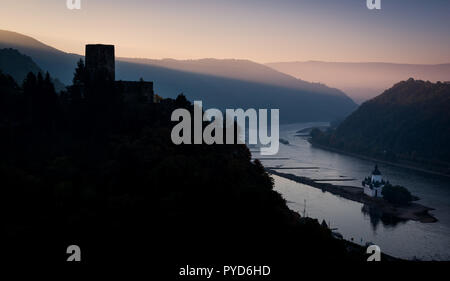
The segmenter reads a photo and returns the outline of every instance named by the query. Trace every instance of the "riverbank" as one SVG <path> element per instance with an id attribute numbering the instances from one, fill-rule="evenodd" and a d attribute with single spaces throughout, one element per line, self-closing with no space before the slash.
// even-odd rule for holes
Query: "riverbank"
<path id="1" fill-rule="evenodd" d="M 340 241 L 344 246 L 345 250 L 349 255 L 354 257 L 356 262 L 365 262 L 367 257 L 369 256 L 367 253 L 367 246 L 360 245 L 354 242 L 346 240 L 342 238 L 333 238 Z M 293 213 L 292 217 L 294 218 L 291 223 L 307 224 L 313 222 L 319 225 L 319 221 L 315 218 L 303 217 L 299 214 L 293 211 L 290 211 Z M 401 262 L 409 261 L 406 259 L 399 258 L 391 255 L 386 254 L 382 252 L 381 255 L 381 261 L 386 262 L 398 262 L 403 261 Z M 329 227 L 325 225 L 325 226 L 330 232 L 332 231 Z"/>
<path id="2" fill-rule="evenodd" d="M 294 181 L 300 183 L 308 185 L 347 199 L 361 203 L 371 208 L 375 208 L 380 211 L 385 215 L 400 220 L 413 220 L 425 223 L 432 223 L 438 220 L 428 212 L 433 209 L 417 203 L 411 203 L 410 205 L 398 207 L 380 198 L 375 198 L 365 195 L 362 188 L 340 185 L 335 185 L 328 183 L 317 182 L 317 181 L 306 177 L 302 177 L 291 174 L 279 172 L 274 169 L 266 168 L 269 173 Z"/>
<path id="3" fill-rule="evenodd" d="M 335 152 L 346 155 L 354 157 L 361 159 L 389 165 L 406 169 L 412 170 L 418 172 L 435 175 L 436 176 L 440 176 L 450 178 L 450 174 L 436 171 L 434 170 L 426 169 L 410 164 L 389 161 L 360 154 L 351 152 L 320 144 L 314 142 L 310 139 L 308 139 L 309 143 L 314 147 L 315 147 L 329 151 Z"/>

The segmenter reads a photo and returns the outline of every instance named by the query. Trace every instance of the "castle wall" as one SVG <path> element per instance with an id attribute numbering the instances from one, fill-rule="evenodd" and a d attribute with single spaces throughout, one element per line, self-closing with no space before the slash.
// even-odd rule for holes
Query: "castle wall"
<path id="1" fill-rule="evenodd" d="M 381 182 L 382 180 L 382 176 L 380 175 L 372 175 L 372 182 Z"/>
<path id="2" fill-rule="evenodd" d="M 116 84 L 119 89 L 123 94 L 124 100 L 127 102 L 142 102 L 153 103 L 154 95 L 153 86 L 153 82 L 137 81 L 117 81 Z"/>

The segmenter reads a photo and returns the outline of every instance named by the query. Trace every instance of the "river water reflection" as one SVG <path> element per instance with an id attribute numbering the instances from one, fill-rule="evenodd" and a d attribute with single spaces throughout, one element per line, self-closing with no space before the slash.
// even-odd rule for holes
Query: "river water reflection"
<path id="1" fill-rule="evenodd" d="M 331 223 L 331 228 L 336 228 L 347 239 L 363 245 L 367 242 L 372 242 L 380 246 L 385 253 L 398 257 L 410 259 L 417 258 L 424 260 L 450 260 L 450 179 L 427 175 L 388 165 L 378 164 L 384 178 L 388 179 L 391 183 L 405 186 L 415 195 L 421 198 L 418 203 L 434 208 L 431 212 L 439 221 L 435 223 L 422 223 L 413 221 L 397 222 L 381 217 L 362 204 L 345 199 L 306 185 L 297 183 L 280 177 L 274 176 L 276 190 L 280 192 L 287 201 L 290 208 L 302 214 L 305 210 L 307 215 Z M 278 154 L 270 157 L 264 157 L 262 163 L 267 167 L 275 167 L 292 168 L 306 167 L 310 169 L 284 169 L 279 171 L 312 178 L 326 180 L 331 183 L 356 186 L 360 187 L 362 179 L 371 173 L 375 163 L 368 161 L 312 147 L 305 138 L 296 136 L 298 130 L 311 126 L 311 122 L 284 126 L 280 127 L 280 138 L 287 140 L 289 144 L 280 144 L 280 150 Z M 349 181 L 328 181 L 334 179 L 344 179 Z M 255 158 L 261 157 L 254 153 Z"/>

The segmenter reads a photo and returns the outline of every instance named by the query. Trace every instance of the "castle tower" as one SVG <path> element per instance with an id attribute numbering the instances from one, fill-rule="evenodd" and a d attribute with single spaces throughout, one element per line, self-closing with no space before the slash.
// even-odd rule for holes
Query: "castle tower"
<path id="1" fill-rule="evenodd" d="M 372 172 L 372 176 L 367 178 L 362 181 L 362 185 L 364 188 L 364 194 L 365 194 L 371 197 L 383 197 L 382 193 L 385 183 L 379 170 L 377 164 Z"/>
<path id="2" fill-rule="evenodd" d="M 374 171 L 372 173 L 372 182 L 381 182 L 382 180 L 382 176 L 380 171 L 379 170 L 377 165 L 375 165 Z"/>
<path id="3" fill-rule="evenodd" d="M 115 50 L 114 45 L 88 44 L 90 45 L 86 45 L 85 57 L 85 61 L 86 69 L 91 80 L 92 79 L 97 79 L 101 77 L 105 77 L 108 81 L 115 81 Z"/>

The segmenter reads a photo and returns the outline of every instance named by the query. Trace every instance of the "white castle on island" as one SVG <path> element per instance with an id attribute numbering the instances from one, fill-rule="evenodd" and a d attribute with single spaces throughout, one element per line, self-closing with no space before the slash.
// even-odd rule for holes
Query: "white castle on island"
<path id="1" fill-rule="evenodd" d="M 386 183 L 383 179 L 382 176 L 381 172 L 379 170 L 377 165 L 375 165 L 375 167 L 372 173 L 371 177 L 368 177 L 362 181 L 362 185 L 364 188 L 364 194 L 365 194 L 371 197 L 383 197 L 382 192 L 382 190 Z"/>

